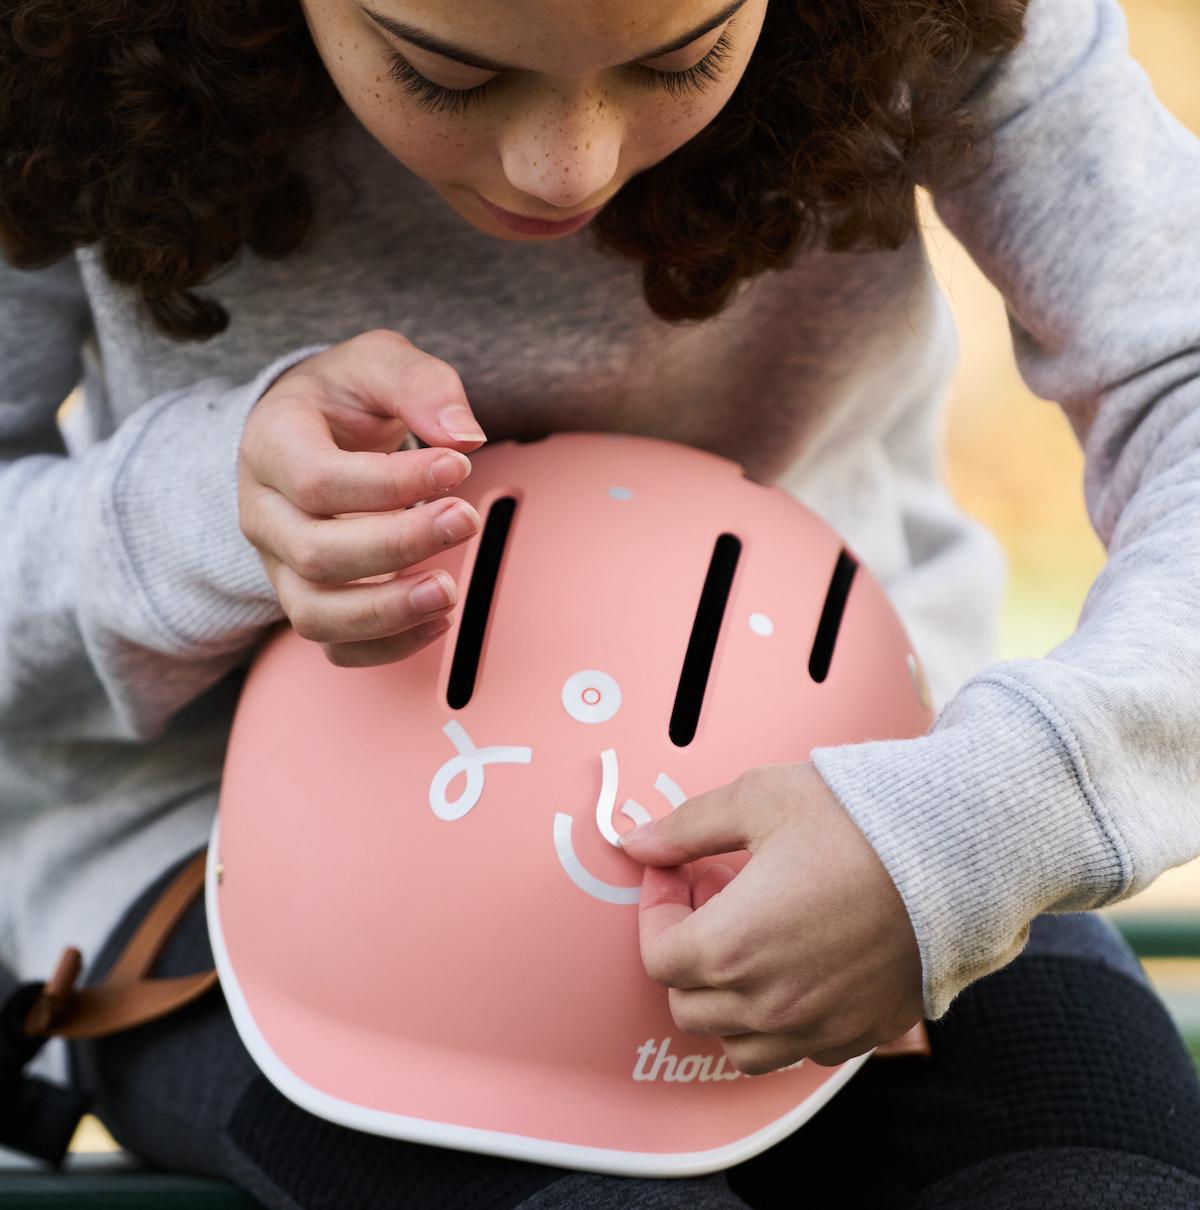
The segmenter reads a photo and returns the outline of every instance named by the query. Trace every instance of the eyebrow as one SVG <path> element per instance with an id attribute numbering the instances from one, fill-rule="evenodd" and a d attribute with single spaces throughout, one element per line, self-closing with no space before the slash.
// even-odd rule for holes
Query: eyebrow
<path id="1" fill-rule="evenodd" d="M 359 7 L 384 30 L 427 51 L 472 67 L 489 71 L 520 71 L 526 69 L 498 63 L 467 49 L 453 45 L 412 26 L 377 12 L 361 2 Z M 641 60 L 659 57 L 683 48 L 728 20 L 745 4 L 747 0 L 734 0 L 714 16 L 667 45 L 645 53 L 621 66 L 629 66 Z"/>

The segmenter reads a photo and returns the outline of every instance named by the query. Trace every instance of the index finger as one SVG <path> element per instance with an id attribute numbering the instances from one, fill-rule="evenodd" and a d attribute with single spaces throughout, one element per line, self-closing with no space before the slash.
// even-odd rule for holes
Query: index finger
<path id="1" fill-rule="evenodd" d="M 389 329 L 373 329 L 339 345 L 307 364 L 307 371 L 318 378 L 328 390 L 332 399 L 342 406 L 376 416 L 402 420 L 405 426 L 429 445 L 478 444 L 487 439 L 474 416 L 458 373 L 451 364 L 418 348 L 402 334 Z"/>
<path id="2" fill-rule="evenodd" d="M 462 460 L 468 473 L 471 465 L 463 454 L 438 448 L 392 451 L 346 451 L 337 444 L 325 415 L 317 404 L 293 398 L 287 407 L 274 407 L 269 422 L 255 427 L 252 462 L 260 483 L 281 493 L 295 505 L 309 514 L 325 517 L 358 512 L 392 511 L 402 509 L 443 491 L 432 478 L 431 466 L 444 456 Z"/>

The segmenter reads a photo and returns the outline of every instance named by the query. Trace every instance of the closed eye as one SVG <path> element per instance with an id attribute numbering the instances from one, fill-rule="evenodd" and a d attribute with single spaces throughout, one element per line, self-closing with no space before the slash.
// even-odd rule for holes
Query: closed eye
<path id="1" fill-rule="evenodd" d="M 500 74 L 480 85 L 463 89 L 452 89 L 435 83 L 421 73 L 400 53 L 392 50 L 387 75 L 415 100 L 419 107 L 430 112 L 460 114 L 479 104 L 502 86 L 506 77 Z M 734 47 L 727 29 L 705 56 L 694 65 L 681 71 L 667 71 L 636 65 L 629 68 L 640 85 L 665 90 L 675 96 L 703 90 L 722 78 L 727 60 Z"/>

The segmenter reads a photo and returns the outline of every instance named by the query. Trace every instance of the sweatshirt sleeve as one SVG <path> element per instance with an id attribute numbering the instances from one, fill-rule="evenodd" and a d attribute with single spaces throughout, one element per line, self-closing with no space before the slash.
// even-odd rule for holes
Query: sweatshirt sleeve
<path id="1" fill-rule="evenodd" d="M 241 434 L 248 413 L 276 377 L 318 348 L 299 349 L 276 359 L 251 381 L 235 385 L 218 377 L 147 401 L 112 434 L 75 458 L 68 455 L 56 422 L 59 405 L 80 379 L 82 349 L 92 322 L 74 256 L 43 270 L 18 270 L 0 259 L 0 626 L 0 732 L 10 737 L 25 733 L 44 739 L 147 741 L 160 733 L 174 714 L 228 672 L 267 626 L 283 616 L 256 549 L 241 535 L 235 478 Z"/>
<path id="2" fill-rule="evenodd" d="M 1141 891 L 1167 869 L 1200 854 L 1200 372 L 1200 142 L 1169 114 L 1128 52 L 1125 18 L 1116 0 L 1031 0 L 1023 44 L 978 77 L 967 99 L 992 135 L 995 158 L 981 178 L 955 189 L 931 188 L 938 213 L 1006 299 L 1014 349 L 1023 378 L 1035 393 L 1062 406 L 1085 453 L 1084 492 L 1089 517 L 1107 552 L 1107 563 L 1088 591 L 1075 632 L 1043 658 L 1002 661 L 965 680 L 924 737 L 813 749 L 813 763 L 877 851 L 907 906 L 921 951 L 926 1016 L 935 1020 L 965 986 L 1017 956 L 1038 913 L 1094 909 Z"/>

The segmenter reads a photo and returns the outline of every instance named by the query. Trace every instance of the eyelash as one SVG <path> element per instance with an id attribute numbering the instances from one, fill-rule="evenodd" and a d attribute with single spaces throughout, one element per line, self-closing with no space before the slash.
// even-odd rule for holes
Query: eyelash
<path id="1" fill-rule="evenodd" d="M 482 85 L 467 89 L 447 89 L 427 79 L 397 52 L 392 51 L 388 75 L 416 100 L 420 107 L 432 112 L 460 114 L 485 99 L 501 77 L 495 77 Z M 661 87 L 676 96 L 692 91 L 700 91 L 720 79 L 724 63 L 734 47 L 726 30 L 707 54 L 690 68 L 675 72 L 663 72 L 637 65 L 633 68 L 645 84 L 653 87 Z"/>

